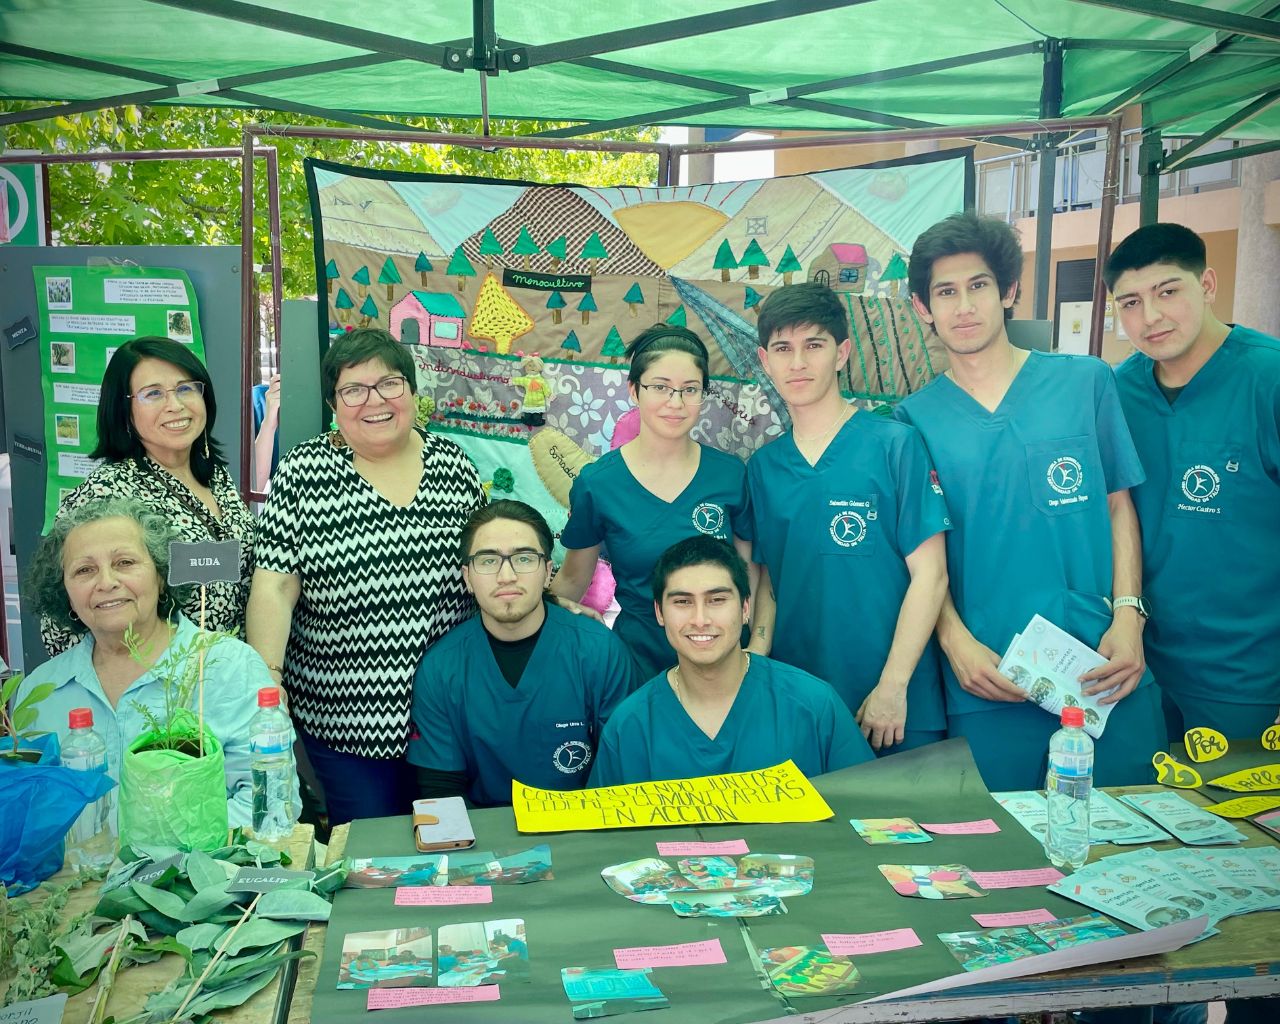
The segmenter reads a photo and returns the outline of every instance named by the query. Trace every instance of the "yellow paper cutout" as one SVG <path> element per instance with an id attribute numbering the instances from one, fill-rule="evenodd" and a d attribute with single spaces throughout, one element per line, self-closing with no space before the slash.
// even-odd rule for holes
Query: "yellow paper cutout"
<path id="1" fill-rule="evenodd" d="M 1245 769 L 1211 780 L 1208 784 L 1238 792 L 1264 792 L 1280 790 L 1280 764 L 1270 764 L 1255 768 Z"/>
<path id="2" fill-rule="evenodd" d="M 1280 797 L 1272 796 L 1249 796 L 1232 799 L 1221 803 L 1206 806 L 1202 809 L 1225 818 L 1244 818 L 1267 811 L 1280 806 Z"/>
<path id="3" fill-rule="evenodd" d="M 1265 730 L 1261 738 L 1261 744 L 1264 749 L 1271 751 L 1280 750 L 1280 725 L 1272 725 Z"/>
<path id="4" fill-rule="evenodd" d="M 1205 727 L 1198 727 L 1185 731 L 1184 742 L 1188 755 L 1193 762 L 1200 763 L 1209 762 L 1222 756 L 1228 752 L 1228 742 L 1225 736 L 1216 730 Z"/>
<path id="5" fill-rule="evenodd" d="M 1194 769 L 1180 763 L 1171 755 L 1165 752 L 1157 752 L 1152 759 L 1152 763 L 1156 770 L 1157 783 L 1175 788 L 1195 789 L 1199 787 L 1203 781 L 1199 773 Z"/>
<path id="6" fill-rule="evenodd" d="M 638 827 L 746 823 L 810 822 L 832 818 L 833 810 L 791 760 L 775 766 L 751 772 L 570 791 L 543 790 L 512 780 L 512 802 L 518 831 L 539 833 Z"/>

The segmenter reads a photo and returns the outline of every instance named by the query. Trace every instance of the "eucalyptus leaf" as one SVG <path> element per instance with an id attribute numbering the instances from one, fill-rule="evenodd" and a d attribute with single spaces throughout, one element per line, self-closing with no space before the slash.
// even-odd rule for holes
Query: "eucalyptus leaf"
<path id="1" fill-rule="evenodd" d="M 166 890 L 157 888 L 148 884 L 136 882 L 131 882 L 131 890 L 153 908 L 175 920 L 180 920 L 187 905 L 180 896 Z"/>
<path id="2" fill-rule="evenodd" d="M 208 888 L 198 892 L 185 906 L 177 916 L 180 921 L 194 923 L 216 920 L 214 915 L 237 902 L 238 895 L 226 893 L 225 889 Z M 239 918 L 238 912 L 234 917 Z"/>
<path id="3" fill-rule="evenodd" d="M 186 855 L 185 868 L 188 879 L 197 891 L 203 891 L 211 888 L 225 890 L 228 879 L 227 874 L 220 863 L 202 851 L 192 851 Z"/>
<path id="4" fill-rule="evenodd" d="M 272 847 L 252 839 L 247 839 L 244 844 L 244 848 L 250 855 L 258 860 L 260 866 L 266 866 L 280 863 L 284 858 L 282 852 Z"/>
<path id="5" fill-rule="evenodd" d="M 175 936 L 182 926 L 180 923 L 176 922 L 162 913 L 154 910 L 145 910 L 138 913 L 138 918 L 150 929 L 167 936 Z"/>
<path id="6" fill-rule="evenodd" d="M 84 928 L 79 928 L 56 940 L 55 946 L 67 956 L 74 974 L 78 977 L 100 963 L 113 947 L 121 931 L 121 924 L 117 921 L 111 921 L 106 928 L 95 934 Z M 138 922 L 131 922 L 128 930 L 130 934 L 143 941 L 147 938 L 145 929 Z"/>
<path id="7" fill-rule="evenodd" d="M 256 913 L 261 917 L 271 919 L 286 919 L 310 921 L 328 921 L 332 906 L 321 896 L 316 893 L 285 889 L 278 889 L 263 894 L 257 904 Z"/>
<path id="8" fill-rule="evenodd" d="M 255 958 L 252 962 L 233 967 L 225 972 L 216 972 L 205 981 L 205 989 L 220 989 L 266 971 L 273 972 L 282 964 L 291 960 L 316 956 L 313 950 L 296 950 L 287 952 L 275 953 L 265 958 Z"/>
<path id="9" fill-rule="evenodd" d="M 129 888 L 121 888 L 104 893 L 99 900 L 96 910 L 97 914 L 111 919 L 118 920 L 131 913 L 135 914 L 148 909 L 148 904 Z"/>
<path id="10" fill-rule="evenodd" d="M 177 941 L 181 943 L 193 951 L 210 948 L 228 932 L 227 928 L 222 925 L 207 923 L 199 923 L 183 929 L 176 934 Z"/>
<path id="11" fill-rule="evenodd" d="M 267 971 L 218 990 L 204 990 L 191 1001 L 184 1012 L 193 1017 L 213 1010 L 240 1006 L 255 994 L 268 986 L 274 978 L 274 972 Z"/>
<path id="12" fill-rule="evenodd" d="M 268 919 L 261 919 L 254 915 L 242 925 L 231 940 L 227 943 L 226 952 L 229 956 L 235 956 L 245 949 L 254 947 L 273 946 L 306 930 L 305 922 L 298 921 L 286 922 Z"/>

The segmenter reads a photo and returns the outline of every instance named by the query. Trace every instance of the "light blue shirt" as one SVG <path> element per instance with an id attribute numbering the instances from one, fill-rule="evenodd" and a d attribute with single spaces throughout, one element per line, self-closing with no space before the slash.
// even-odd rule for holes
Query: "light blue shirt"
<path id="1" fill-rule="evenodd" d="M 163 714 L 164 694 L 161 678 L 167 661 L 196 637 L 199 628 L 179 614 L 176 631 L 159 663 L 128 686 L 113 709 L 107 698 L 93 665 L 94 636 L 89 632 L 71 648 L 28 673 L 19 690 L 18 701 L 34 687 L 53 682 L 57 689 L 40 705 L 35 729 L 57 733 L 64 747 L 69 734 L 68 715 L 72 709 L 88 707 L 93 713 L 94 728 L 107 746 L 108 774 L 119 783 L 123 755 L 127 745 L 148 729 L 136 703 Z M 263 687 L 276 686 L 260 656 L 244 642 L 225 637 L 213 645 L 206 655 L 204 673 L 204 722 L 223 746 L 230 827 L 249 826 L 252 820 L 252 797 L 249 722 L 257 711 L 257 691 Z M 295 774 L 295 807 L 300 807 Z"/>
<path id="2" fill-rule="evenodd" d="M 1159 685 L 1177 695 L 1228 703 L 1280 704 L 1280 663 L 1275 652 L 1280 639 L 1280 373 L 1280 340 L 1236 325 L 1219 348 L 1170 403 L 1156 384 L 1152 359 L 1137 352 L 1117 369 L 1120 401 L 1148 478 L 1131 492 L 1142 528 L 1144 588 L 1153 610 L 1143 638 L 1146 654 Z"/>

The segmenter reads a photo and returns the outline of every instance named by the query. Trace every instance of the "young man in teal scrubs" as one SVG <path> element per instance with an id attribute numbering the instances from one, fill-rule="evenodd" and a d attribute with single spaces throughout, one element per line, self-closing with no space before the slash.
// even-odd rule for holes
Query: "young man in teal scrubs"
<path id="1" fill-rule="evenodd" d="M 621 703 L 606 725 L 590 780 L 593 787 L 759 770 L 790 759 L 810 777 L 871 760 L 873 756 L 846 706 L 828 684 L 799 669 L 742 650 L 741 631 L 750 616 L 747 564 L 727 542 L 705 535 L 679 541 L 663 553 L 653 571 L 654 611 L 679 659 L 675 667 L 658 675 Z"/>
<path id="2" fill-rule="evenodd" d="M 793 429 L 756 452 L 746 467 L 754 535 L 754 561 L 763 566 L 750 651 L 762 652 L 830 682 L 851 710 L 873 749 L 885 754 L 911 749 L 946 737 L 939 656 L 932 635 L 947 585 L 944 533 L 949 527 L 946 504 L 917 430 L 883 416 L 858 412 L 840 394 L 838 374 L 850 353 L 848 316 L 838 296 L 825 285 L 806 283 L 777 289 L 759 308 L 759 360 L 787 405 Z"/>
<path id="3" fill-rule="evenodd" d="M 951 216 L 920 235 L 912 249 L 909 276 L 914 306 L 948 351 L 951 369 L 899 404 L 895 415 L 919 428 L 946 490 L 953 529 L 946 536 L 950 586 L 938 622 L 950 734 L 966 737 L 989 790 L 1040 789 L 1050 736 L 1059 724 L 997 670 L 1001 654 L 1037 612 L 1102 653 L 1108 663 L 1082 677 L 1083 689 L 1114 705 L 1103 736 L 1096 743 L 1095 783 L 1102 786 L 1150 782 L 1152 753 L 1164 746 L 1159 700 L 1144 661 L 1140 538 L 1129 489 L 1143 482 L 1143 472 L 1121 412 L 1113 372 L 1096 358 L 1018 351 L 1009 342 L 1004 324 L 1016 300 L 1023 256 L 1016 232 L 1005 223 L 968 213 Z"/>
<path id="4" fill-rule="evenodd" d="M 540 788 L 567 790 L 585 787 L 603 726 L 617 704 L 636 686 L 634 662 L 626 648 L 605 626 L 586 616 L 576 615 L 544 600 L 553 540 L 549 527 L 538 512 L 522 502 L 503 500 L 476 510 L 461 533 L 460 548 L 464 578 L 479 607 L 480 614 L 452 629 L 426 652 L 415 675 L 409 761 L 417 766 L 422 797 L 466 795 L 475 806 L 509 805 L 512 778 Z"/>
<path id="5" fill-rule="evenodd" d="M 1119 245 L 1106 264 L 1104 277 L 1115 298 L 1121 323 L 1138 351 L 1116 370 L 1122 405 L 1148 479 L 1133 492 L 1142 529 L 1144 581 L 1153 616 L 1146 633 L 1146 652 L 1162 692 L 1171 745 L 1179 743 L 1187 727 L 1211 726 L 1232 739 L 1255 739 L 1274 721 L 1280 700 L 1280 447 L 1280 340 L 1245 327 L 1225 325 L 1212 310 L 1218 278 L 1207 265 L 1205 244 L 1194 232 L 1177 224 L 1159 223 L 1140 228 Z"/>

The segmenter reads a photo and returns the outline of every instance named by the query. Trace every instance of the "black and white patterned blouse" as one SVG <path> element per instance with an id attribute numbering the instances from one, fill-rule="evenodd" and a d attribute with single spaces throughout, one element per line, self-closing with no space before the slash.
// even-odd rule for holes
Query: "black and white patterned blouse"
<path id="1" fill-rule="evenodd" d="M 241 545 L 239 582 L 215 582 L 206 586 L 204 626 L 209 631 L 226 631 L 243 640 L 245 608 L 254 567 L 254 547 L 257 521 L 242 500 L 225 466 L 216 466 L 209 486 L 222 514 L 219 520 L 185 484 L 148 457 L 103 462 L 85 481 L 63 499 L 59 507 L 59 515 L 94 500 L 131 497 L 140 499 L 177 528 L 177 541 L 188 542 L 238 540 Z M 69 649 L 84 633 L 67 631 L 42 618 L 41 629 L 42 642 L 52 656 Z M 195 588 L 179 610 L 192 622 L 201 624 L 199 588 Z"/>
<path id="2" fill-rule="evenodd" d="M 372 758 L 402 758 L 407 746 L 414 671 L 426 647 L 473 612 L 472 600 L 465 588 L 456 550 L 460 532 L 472 511 L 486 502 L 475 467 L 456 444 L 435 434 L 423 434 L 424 471 L 414 500 L 404 509 L 389 501 L 355 470 L 352 450 L 326 434 L 299 444 L 284 457 L 277 468 L 259 528 L 257 559 L 261 569 L 299 575 L 302 591 L 294 609 L 282 673 L 293 715 L 302 729 L 336 751 Z"/>

